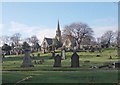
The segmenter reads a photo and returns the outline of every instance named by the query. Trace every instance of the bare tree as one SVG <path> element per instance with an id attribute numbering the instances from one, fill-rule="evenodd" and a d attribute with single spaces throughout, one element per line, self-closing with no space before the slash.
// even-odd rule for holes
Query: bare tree
<path id="1" fill-rule="evenodd" d="M 114 38 L 114 32 L 110 30 L 108 31 L 107 31 L 102 35 L 101 39 L 101 43 L 106 45 L 106 47 L 109 47 L 111 43 Z"/>
<path id="2" fill-rule="evenodd" d="M 87 24 L 79 22 L 80 23 L 73 23 L 69 25 L 66 25 L 63 31 L 63 36 L 66 38 L 70 38 L 68 39 L 73 38 L 76 40 L 76 41 L 78 45 L 79 46 L 77 46 L 79 50 L 80 48 L 80 46 L 83 39 L 89 36 L 89 37 L 92 36 L 93 32 L 93 31 Z"/>
<path id="3" fill-rule="evenodd" d="M 24 41 L 28 43 L 31 43 L 31 38 L 27 37 L 29 38 L 25 38 Z"/>
<path id="4" fill-rule="evenodd" d="M 96 45 L 92 43 L 95 42 L 96 42 L 94 37 L 92 36 L 87 36 L 83 38 L 81 42 L 82 45 Z"/>
<path id="5" fill-rule="evenodd" d="M 32 44 L 33 45 L 37 43 L 38 43 L 39 40 L 38 39 L 34 34 L 32 37 L 31 35 L 30 41 Z"/>
<path id="6" fill-rule="evenodd" d="M 7 44 L 5 43 L 10 44 L 10 37 L 5 35 L 3 36 L 1 36 L 0 39 L 4 45 L 5 44 Z"/>
<path id="7" fill-rule="evenodd" d="M 16 34 L 12 34 L 14 35 L 10 38 L 11 40 L 15 45 L 16 47 L 18 45 L 20 40 L 21 34 L 19 33 L 14 33 Z"/>
<path id="8" fill-rule="evenodd" d="M 20 42 L 21 34 L 20 33 L 16 33 L 14 34 L 10 37 L 10 41 L 11 40 L 13 45 L 15 46 L 13 46 L 14 52 L 17 56 L 18 55 L 20 51 L 20 45 L 19 40 Z"/>

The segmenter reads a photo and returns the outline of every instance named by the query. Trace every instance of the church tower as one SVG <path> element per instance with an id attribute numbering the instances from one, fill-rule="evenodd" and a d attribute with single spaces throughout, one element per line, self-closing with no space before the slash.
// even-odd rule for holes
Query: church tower
<path id="1" fill-rule="evenodd" d="M 59 23 L 59 19 L 58 21 L 57 30 L 56 29 L 56 34 L 55 38 L 59 39 L 57 40 L 61 42 L 61 32 Z"/>

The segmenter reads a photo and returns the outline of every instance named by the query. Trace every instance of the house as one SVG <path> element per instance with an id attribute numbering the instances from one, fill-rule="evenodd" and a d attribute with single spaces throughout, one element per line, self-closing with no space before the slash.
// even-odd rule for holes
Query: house
<path id="1" fill-rule="evenodd" d="M 77 46 L 76 40 L 72 37 L 70 38 L 66 38 L 63 42 L 63 47 L 64 47 L 68 50 L 73 50 L 73 48 Z"/>

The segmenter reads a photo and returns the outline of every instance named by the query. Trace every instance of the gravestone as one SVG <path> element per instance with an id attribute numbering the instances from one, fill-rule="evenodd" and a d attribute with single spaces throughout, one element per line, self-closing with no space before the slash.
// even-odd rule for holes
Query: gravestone
<path id="1" fill-rule="evenodd" d="M 112 56 L 109 56 L 109 59 L 112 59 Z"/>
<path id="2" fill-rule="evenodd" d="M 89 62 L 91 61 L 88 60 L 84 61 L 84 63 L 91 63 Z"/>
<path id="3" fill-rule="evenodd" d="M 43 62 L 41 60 L 37 63 L 39 64 L 42 64 Z"/>
<path id="4" fill-rule="evenodd" d="M 100 54 L 97 54 L 96 57 L 101 57 Z"/>
<path id="5" fill-rule="evenodd" d="M 55 51 L 53 51 L 52 50 L 50 59 L 53 59 L 55 56 Z"/>
<path id="6" fill-rule="evenodd" d="M 74 52 L 71 58 L 71 67 L 79 67 L 79 55 L 75 52 Z"/>
<path id="7" fill-rule="evenodd" d="M 44 59 L 41 59 L 42 62 L 44 62 Z"/>
<path id="8" fill-rule="evenodd" d="M 54 66 L 52 67 L 61 67 L 61 57 L 58 53 L 54 58 Z"/>
<path id="9" fill-rule="evenodd" d="M 33 60 L 35 57 L 35 55 L 33 53 L 31 57 Z"/>
<path id="10" fill-rule="evenodd" d="M 5 58 L 5 54 L 2 53 L 2 58 Z"/>
<path id="11" fill-rule="evenodd" d="M 120 68 L 120 62 L 115 62 L 115 68 Z"/>
<path id="12" fill-rule="evenodd" d="M 94 52 L 95 50 L 95 49 L 92 45 L 90 48 L 90 52 Z"/>
<path id="13" fill-rule="evenodd" d="M 62 59 L 65 60 L 66 59 L 65 50 L 62 50 L 61 56 L 62 54 Z"/>
<path id="14" fill-rule="evenodd" d="M 110 68 L 110 66 L 108 65 L 103 65 L 101 66 L 97 67 L 99 68 Z"/>
<path id="15" fill-rule="evenodd" d="M 34 64 L 37 64 L 37 61 L 35 59 Z"/>
<path id="16" fill-rule="evenodd" d="M 40 57 L 40 53 L 39 54 L 38 52 L 37 57 Z"/>
<path id="17" fill-rule="evenodd" d="M 24 51 L 25 54 L 23 58 L 23 62 L 21 66 L 22 67 L 34 67 L 34 64 L 33 66 L 32 61 L 30 57 L 30 50 L 27 49 L 25 50 Z"/>
<path id="18" fill-rule="evenodd" d="M 32 57 L 35 57 L 34 53 L 33 55 L 32 53 Z"/>

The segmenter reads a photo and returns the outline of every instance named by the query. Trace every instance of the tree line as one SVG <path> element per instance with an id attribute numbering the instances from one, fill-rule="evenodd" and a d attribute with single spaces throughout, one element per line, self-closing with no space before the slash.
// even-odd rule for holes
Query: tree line
<path id="1" fill-rule="evenodd" d="M 111 30 L 109 30 L 103 33 L 104 34 L 96 39 L 94 36 L 94 32 L 90 26 L 88 24 L 80 22 L 76 22 L 78 23 L 73 23 L 69 25 L 66 25 L 63 30 L 63 35 L 64 41 L 67 37 L 68 39 L 75 38 L 73 39 L 77 42 L 77 46 L 79 50 L 80 49 L 80 45 L 83 43 L 81 42 L 85 43 L 89 42 L 90 45 L 94 45 L 95 44 L 99 45 L 103 48 L 108 48 L 112 45 L 113 46 L 118 46 L 118 45 L 120 38 L 120 30 L 119 30 L 115 32 L 114 32 Z"/>
<path id="2" fill-rule="evenodd" d="M 16 33 L 11 36 L 3 36 L 1 37 L 1 41 L 3 41 L 4 45 L 3 43 L 2 50 L 5 55 L 15 54 L 13 55 L 23 54 L 24 43 L 31 44 L 31 51 L 34 52 L 40 51 L 40 47 L 38 38 L 34 35 L 30 37 L 25 39 L 21 39 L 21 34 L 20 33 Z M 22 42 L 22 43 L 19 42 L 23 41 Z"/>
<path id="3" fill-rule="evenodd" d="M 90 45 L 96 45 L 94 44 L 98 45 L 103 48 L 109 48 L 110 46 L 119 47 L 120 47 L 119 43 L 120 39 L 120 30 L 119 30 L 115 32 L 114 32 L 111 30 L 106 31 L 104 34 L 96 39 L 94 36 L 94 32 L 90 26 L 88 24 L 80 22 L 75 22 L 69 25 L 65 25 L 62 33 L 62 42 L 63 42 L 67 39 L 71 39 L 72 37 L 76 43 L 77 49 L 80 49 L 81 44 L 84 43 L 88 43 Z M 2 50 L 7 54 L 21 54 L 23 53 L 22 49 L 23 49 L 21 45 L 20 44 L 21 41 L 25 42 L 29 44 L 31 44 L 31 51 L 34 52 L 40 51 L 41 46 L 39 44 L 40 41 L 38 39 L 34 34 L 33 36 L 23 39 L 21 39 L 21 35 L 20 33 L 16 33 L 11 36 L 7 36 L 5 35 L 0 37 L 1 41 L 5 44 L 2 46 Z M 57 45 L 59 45 L 59 41 L 58 43 L 56 42 Z M 59 47 L 63 46 L 61 45 L 59 46 L 57 47 Z M 22 44 L 23 46 L 23 43 Z"/>

